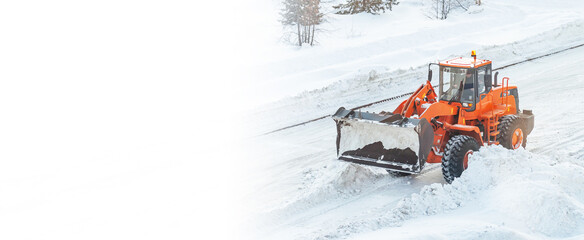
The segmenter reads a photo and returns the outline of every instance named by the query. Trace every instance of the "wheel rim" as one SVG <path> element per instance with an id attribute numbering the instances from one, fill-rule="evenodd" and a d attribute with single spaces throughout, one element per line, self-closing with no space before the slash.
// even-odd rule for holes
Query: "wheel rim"
<path id="1" fill-rule="evenodd" d="M 470 150 L 466 152 L 464 156 L 463 163 L 463 168 L 466 169 L 468 168 L 468 160 L 469 156 L 473 153 L 473 150 Z"/>
<path id="2" fill-rule="evenodd" d="M 517 149 L 522 146 L 523 142 L 523 133 L 521 129 L 519 128 L 518 128 L 513 132 L 512 139 L 512 145 L 513 149 Z"/>

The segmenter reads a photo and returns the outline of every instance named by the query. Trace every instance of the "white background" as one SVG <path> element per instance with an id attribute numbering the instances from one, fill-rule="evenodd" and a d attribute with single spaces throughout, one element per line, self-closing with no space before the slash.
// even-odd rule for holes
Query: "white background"
<path id="1" fill-rule="evenodd" d="M 235 187 L 231 185 L 237 178 L 229 156 L 236 149 L 222 148 L 237 138 L 237 105 L 232 102 L 241 97 L 234 86 L 243 75 L 237 62 L 241 60 L 234 51 L 232 42 L 237 39 L 245 39 L 234 22 L 238 3 L 225 2 L 210 4 L 197 1 L 4 1 L 0 7 L 0 239 L 192 239 L 212 233 L 217 238 L 236 236 L 237 228 L 232 225 L 239 218 Z"/>

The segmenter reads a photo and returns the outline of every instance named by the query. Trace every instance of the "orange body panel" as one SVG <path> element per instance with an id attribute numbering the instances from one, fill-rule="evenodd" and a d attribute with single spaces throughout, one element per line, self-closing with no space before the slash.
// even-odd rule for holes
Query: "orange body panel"
<path id="1" fill-rule="evenodd" d="M 441 67 L 442 66 L 446 66 L 464 68 L 475 68 L 490 64 L 493 63 L 489 60 L 479 60 L 472 58 L 468 58 L 458 57 L 460 58 L 456 58 L 440 62 Z"/>
<path id="2" fill-rule="evenodd" d="M 508 78 L 504 78 L 503 81 L 507 80 L 507 85 L 492 87 L 488 93 L 482 94 L 473 111 L 472 107 L 463 107 L 461 103 L 457 102 L 438 101 L 437 96 L 429 81 L 417 89 L 411 97 L 401 103 L 393 112 L 409 118 L 425 118 L 428 122 L 437 121 L 433 123 L 434 132 L 434 139 L 432 149 L 426 161 L 430 163 L 440 163 L 444 147 L 452 135 L 467 135 L 475 138 L 480 145 L 486 144 L 498 144 L 495 137 L 496 123 L 501 116 L 517 113 L 517 109 L 515 97 L 509 93 L 511 89 L 516 89 L 516 86 L 508 86 Z M 485 64 L 491 64 L 488 60 Z M 482 132 L 479 126 L 483 127 Z"/>
<path id="3" fill-rule="evenodd" d="M 452 102 L 454 103 L 448 104 L 447 102 L 441 101 L 431 105 L 421 114 L 420 118 L 424 118 L 429 122 L 435 117 L 442 116 L 446 116 L 457 115 L 459 111 L 460 105 L 461 107 L 460 103 Z"/>
<path id="4" fill-rule="evenodd" d="M 415 114 L 420 115 L 424 112 L 425 108 L 421 105 L 429 103 L 436 103 L 437 96 L 430 82 L 428 80 L 424 85 L 420 86 L 412 95 L 411 97 L 401 103 L 393 112 L 395 114 L 400 114 L 403 116 L 411 116 Z"/>

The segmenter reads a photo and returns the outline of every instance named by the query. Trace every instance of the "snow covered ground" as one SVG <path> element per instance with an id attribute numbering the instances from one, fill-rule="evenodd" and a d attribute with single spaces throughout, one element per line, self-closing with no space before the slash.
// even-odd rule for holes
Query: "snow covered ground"
<path id="1" fill-rule="evenodd" d="M 241 167 L 247 175 L 241 183 L 245 192 L 245 224 L 249 238 L 282 239 L 333 239 L 337 238 L 378 239 L 535 239 L 562 238 L 579 239 L 584 237 L 584 197 L 580 186 L 584 178 L 584 129 L 580 125 L 584 117 L 584 100 L 578 97 L 584 86 L 584 70 L 579 66 L 584 60 L 584 47 L 501 70 L 500 78 L 507 75 L 519 89 L 521 108 L 532 109 L 536 116 L 534 132 L 529 136 L 526 150 L 509 151 L 497 146 L 486 147 L 472 157 L 468 171 L 450 185 L 444 183 L 439 165 L 428 165 L 420 175 L 405 177 L 391 177 L 383 170 L 349 164 L 335 160 L 335 143 L 336 132 L 333 121 L 329 118 L 268 135 L 257 135 L 285 126 L 333 113 L 340 106 L 351 107 L 412 91 L 425 80 L 427 63 L 455 56 L 466 56 L 472 49 L 477 50 L 479 57 L 493 60 L 496 67 L 584 43 L 584 4 L 570 1 L 550 2 L 517 1 L 512 4 L 504 1 L 485 1 L 483 6 L 469 13 L 459 13 L 442 22 L 420 17 L 421 2 L 404 2 L 390 15 L 333 16 L 329 24 L 338 27 L 318 47 L 295 50 L 290 47 L 275 47 L 269 51 L 278 53 L 256 67 L 264 72 L 251 87 L 268 93 L 262 101 L 275 97 L 292 96 L 255 108 L 246 122 L 249 127 L 244 144 L 246 161 Z M 401 99 L 373 106 L 368 111 L 393 110 Z M 361 34 L 345 36 L 348 23 L 352 23 L 353 29 L 363 29 Z"/>

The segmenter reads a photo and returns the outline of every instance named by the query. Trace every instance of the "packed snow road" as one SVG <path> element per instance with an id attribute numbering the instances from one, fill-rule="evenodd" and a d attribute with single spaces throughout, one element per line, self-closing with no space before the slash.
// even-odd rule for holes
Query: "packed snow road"
<path id="1" fill-rule="evenodd" d="M 383 238 L 390 235 L 396 238 L 422 238 L 441 236 L 445 239 L 466 238 L 519 238 L 584 237 L 584 128 L 580 125 L 584 118 L 584 100 L 581 96 L 584 89 L 584 69 L 580 66 L 584 59 L 584 47 L 501 70 L 499 77 L 509 76 L 512 84 L 519 86 L 520 109 L 532 109 L 536 117 L 535 129 L 529 137 L 526 150 L 509 151 L 497 146 L 484 148 L 471 159 L 469 169 L 451 185 L 445 185 L 439 164 L 428 165 L 421 174 L 407 177 L 394 177 L 387 174 L 384 170 L 354 165 L 335 160 L 335 126 L 333 120 L 327 119 L 276 133 L 251 139 L 248 143 L 251 150 L 247 159 L 254 159 L 247 166 L 253 174 L 248 180 L 249 220 L 254 220 L 249 229 L 252 238 L 282 239 Z M 400 91 L 412 91 L 408 88 L 421 84 L 421 73 L 408 73 L 401 78 L 419 77 L 417 84 L 394 81 Z M 401 100 L 396 100 L 370 108 L 369 111 L 392 110 Z"/>

